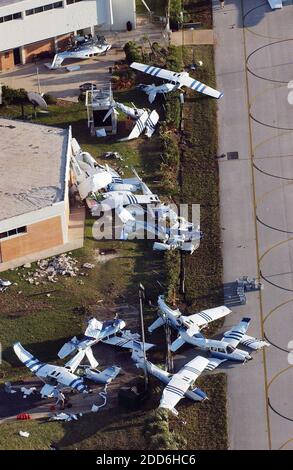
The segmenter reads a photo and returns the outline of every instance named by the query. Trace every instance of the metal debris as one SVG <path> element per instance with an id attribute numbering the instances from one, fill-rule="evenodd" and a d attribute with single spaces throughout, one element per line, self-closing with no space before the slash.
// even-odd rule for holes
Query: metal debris
<path id="1" fill-rule="evenodd" d="M 11 382 L 5 382 L 4 387 L 4 389 L 6 393 L 13 394 L 17 392 L 16 390 L 12 388 L 12 386 Z"/>
<path id="2" fill-rule="evenodd" d="M 23 398 L 26 398 L 32 394 L 36 391 L 36 387 L 32 387 L 28 388 L 24 387 L 21 387 L 21 391 L 23 394 Z"/>

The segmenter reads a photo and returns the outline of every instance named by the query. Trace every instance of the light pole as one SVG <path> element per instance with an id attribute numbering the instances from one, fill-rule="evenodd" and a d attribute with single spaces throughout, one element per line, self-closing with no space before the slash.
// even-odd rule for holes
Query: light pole
<path id="1" fill-rule="evenodd" d="M 143 301 L 145 297 L 145 289 L 144 287 L 140 282 L 139 287 L 139 298 L 140 312 L 141 332 L 142 344 L 144 363 L 144 371 L 145 391 L 146 391 L 148 387 L 148 377 L 146 363 L 145 339 L 144 323 L 143 308 Z"/>

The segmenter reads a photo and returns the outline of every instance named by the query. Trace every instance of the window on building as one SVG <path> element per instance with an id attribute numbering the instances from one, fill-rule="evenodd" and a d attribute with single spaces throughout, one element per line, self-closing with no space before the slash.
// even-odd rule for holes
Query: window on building
<path id="1" fill-rule="evenodd" d="M 20 12 L 13 14 L 13 18 L 14 20 L 17 19 L 22 19 L 22 15 L 21 12 Z"/>
<path id="2" fill-rule="evenodd" d="M 27 227 L 25 226 L 23 226 L 21 227 L 7 231 L 3 232 L 0 233 L 0 239 L 2 239 L 9 238 L 9 237 L 21 234 L 27 233 Z"/>
<path id="3" fill-rule="evenodd" d="M 6 15 L 8 16 L 4 16 L 4 22 L 11 21 L 13 19 L 12 15 Z"/>
<path id="4" fill-rule="evenodd" d="M 63 6 L 63 1 L 61 1 L 52 3 L 42 6 L 38 7 L 28 10 L 26 10 L 26 16 L 28 16 L 46 11 L 48 11 L 54 9 L 62 8 Z"/>
<path id="5" fill-rule="evenodd" d="M 66 0 L 67 5 L 69 5 L 83 1 L 84 0 Z"/>

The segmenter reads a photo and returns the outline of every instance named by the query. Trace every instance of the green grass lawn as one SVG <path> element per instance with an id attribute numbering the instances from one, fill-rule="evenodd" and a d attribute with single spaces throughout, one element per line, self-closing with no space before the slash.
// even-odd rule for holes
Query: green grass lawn
<path id="1" fill-rule="evenodd" d="M 191 203 L 195 201 L 200 204 L 201 214 L 201 229 L 204 235 L 199 248 L 192 256 L 185 256 L 184 261 L 186 272 L 186 289 L 185 300 L 190 312 L 205 308 L 210 308 L 223 302 L 222 279 L 222 265 L 221 242 L 219 211 L 218 165 L 216 158 L 217 152 L 217 102 L 203 95 L 193 93 L 188 91 L 184 109 L 186 144 L 182 147 L 181 162 L 182 183 L 181 194 L 182 201 Z M 215 87 L 215 77 L 212 46 L 194 46 L 195 58 L 203 60 L 204 66 L 196 72 L 197 79 Z M 193 54 L 193 47 L 184 48 L 184 63 L 191 63 Z M 213 323 L 212 330 L 214 331 L 222 321 Z"/>
<path id="2" fill-rule="evenodd" d="M 167 0 L 145 0 L 147 4 L 151 11 L 157 15 L 164 16 L 165 16 L 166 10 Z M 136 10 L 138 14 L 147 14 L 148 12 L 146 8 L 141 1 L 142 0 L 136 0 Z"/>

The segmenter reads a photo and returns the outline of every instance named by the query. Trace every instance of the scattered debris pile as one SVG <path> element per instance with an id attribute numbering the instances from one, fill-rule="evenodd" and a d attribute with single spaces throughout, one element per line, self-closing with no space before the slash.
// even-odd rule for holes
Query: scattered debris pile
<path id="1" fill-rule="evenodd" d="M 42 283 L 47 282 L 57 283 L 57 277 L 61 275 L 62 276 L 76 277 L 79 272 L 79 268 L 77 265 L 78 261 L 68 254 L 63 254 L 49 259 L 39 260 L 37 263 L 37 269 L 33 272 L 29 271 L 23 275 L 24 279 L 31 284 L 38 285 Z"/>

